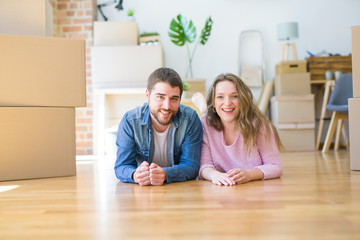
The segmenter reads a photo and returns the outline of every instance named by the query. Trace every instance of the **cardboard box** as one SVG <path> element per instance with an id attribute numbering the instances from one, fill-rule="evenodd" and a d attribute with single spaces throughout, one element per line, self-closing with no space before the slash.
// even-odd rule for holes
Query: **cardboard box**
<path id="1" fill-rule="evenodd" d="M 94 88 L 110 88 L 133 87 L 145 87 L 146 89 L 148 76 L 156 69 L 164 66 L 162 46 L 136 46 L 92 47 L 92 76 Z"/>
<path id="2" fill-rule="evenodd" d="M 37 0 L 33 1 L 25 0 L 0 0 L 0 34 L 17 34 L 21 35 L 44 36 L 53 36 L 53 9 L 48 0 Z"/>
<path id="3" fill-rule="evenodd" d="M 0 35 L 0 106 L 46 106 L 81 107 L 86 106 L 85 54 L 85 40 L 80 40 L 27 36 L 5 35 Z"/>
<path id="4" fill-rule="evenodd" d="M 313 128 L 283 128 L 277 130 L 282 143 L 284 148 L 283 151 L 314 151 L 315 149 L 315 129 Z"/>
<path id="5" fill-rule="evenodd" d="M 287 124 L 290 123 L 314 123 L 315 121 L 314 96 L 313 93 L 308 95 L 300 96 L 273 96 L 271 99 L 271 115 L 273 124 L 275 125 L 283 123 Z"/>
<path id="6" fill-rule="evenodd" d="M 284 73 L 294 73 L 307 72 L 307 61 L 305 60 L 296 60 L 294 61 L 282 61 L 276 65 L 276 75 Z"/>
<path id="7" fill-rule="evenodd" d="M 360 96 L 360 26 L 355 26 L 351 28 L 352 46 L 352 64 L 353 84 L 353 97 L 355 98 L 359 98 Z"/>
<path id="8" fill-rule="evenodd" d="M 305 72 L 303 73 L 286 73 L 277 75 L 274 79 L 275 91 L 275 95 L 279 96 L 284 95 L 304 95 L 311 94 L 310 75 L 310 73 Z"/>
<path id="9" fill-rule="evenodd" d="M 138 45 L 138 27 L 136 22 L 108 22 L 106 21 L 100 22 L 94 21 L 94 32 L 93 36 L 94 40 L 94 46 L 111 46 L 132 45 Z"/>
<path id="10" fill-rule="evenodd" d="M 30 107 L 0 107 L 0 147 L 0 181 L 36 178 L 67 176 L 76 175 L 75 156 L 75 108 L 69 108 Z"/>
<path id="11" fill-rule="evenodd" d="M 350 168 L 353 170 L 360 170 L 360 98 L 351 98 L 348 100 L 349 106 L 349 128 L 350 148 Z"/>

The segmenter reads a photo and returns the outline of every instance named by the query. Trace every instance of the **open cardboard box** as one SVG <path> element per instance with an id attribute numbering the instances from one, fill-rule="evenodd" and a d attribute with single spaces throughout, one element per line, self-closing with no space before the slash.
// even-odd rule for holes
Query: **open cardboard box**
<path id="1" fill-rule="evenodd" d="M 307 72 L 307 61 L 305 60 L 293 60 L 289 61 L 282 61 L 277 64 L 276 65 L 276 74 L 288 73 L 292 73 Z"/>

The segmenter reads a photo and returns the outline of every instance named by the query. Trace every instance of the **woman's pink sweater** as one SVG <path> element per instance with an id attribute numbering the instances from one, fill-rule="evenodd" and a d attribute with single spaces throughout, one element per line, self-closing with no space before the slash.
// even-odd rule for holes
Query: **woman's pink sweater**
<path id="1" fill-rule="evenodd" d="M 257 168 L 261 170 L 264 175 L 264 179 L 276 178 L 282 176 L 282 164 L 279 156 L 279 152 L 274 135 L 271 133 L 270 139 L 265 141 L 258 137 L 256 143 L 257 149 L 254 148 L 248 157 L 244 149 L 243 138 L 240 131 L 235 141 L 232 145 L 226 146 L 223 135 L 223 131 L 218 131 L 213 127 L 208 125 L 205 116 L 201 118 L 203 128 L 203 138 L 201 160 L 200 172 L 206 167 L 212 167 L 221 172 L 226 172 L 235 168 L 239 168 L 245 170 Z M 260 136 L 267 139 L 265 135 Z"/>

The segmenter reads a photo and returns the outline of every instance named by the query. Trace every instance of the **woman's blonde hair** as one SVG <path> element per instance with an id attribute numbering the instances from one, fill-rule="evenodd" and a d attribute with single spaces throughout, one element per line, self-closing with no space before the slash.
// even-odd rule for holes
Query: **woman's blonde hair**
<path id="1" fill-rule="evenodd" d="M 256 104 L 252 93 L 248 86 L 237 76 L 230 73 L 220 74 L 213 82 L 207 95 L 207 108 L 206 119 L 208 124 L 219 131 L 224 130 L 221 120 L 214 107 L 216 85 L 221 82 L 226 81 L 233 82 L 239 95 L 240 107 L 240 111 L 237 120 L 237 124 L 241 134 L 243 135 L 245 151 L 249 154 L 254 147 L 256 148 L 257 137 L 266 135 L 269 139 L 273 133 L 274 134 L 276 142 L 278 148 L 281 149 L 282 145 L 278 134 L 271 122 L 265 114 L 260 111 Z M 260 139 L 264 141 L 268 139 Z"/>

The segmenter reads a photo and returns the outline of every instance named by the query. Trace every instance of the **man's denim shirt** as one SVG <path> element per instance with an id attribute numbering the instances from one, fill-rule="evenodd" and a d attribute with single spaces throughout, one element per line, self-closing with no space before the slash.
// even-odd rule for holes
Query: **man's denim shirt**
<path id="1" fill-rule="evenodd" d="M 199 170 L 203 132 L 201 122 L 195 110 L 180 104 L 179 109 L 170 126 L 167 139 L 167 154 L 170 167 L 164 167 L 167 176 L 166 183 L 186 181 L 196 178 Z M 122 119 L 119 125 L 116 144 L 118 148 L 117 153 L 117 157 L 115 165 L 115 175 L 123 182 L 134 182 L 131 175 L 144 160 L 151 164 L 154 152 L 154 144 L 152 138 L 152 128 L 151 123 L 150 112 L 147 102 L 145 104 L 127 112 Z"/>

